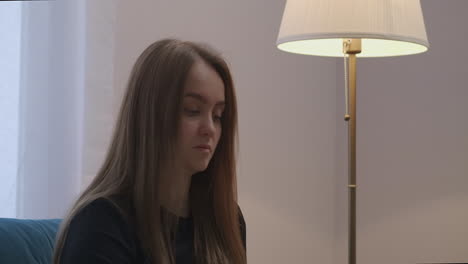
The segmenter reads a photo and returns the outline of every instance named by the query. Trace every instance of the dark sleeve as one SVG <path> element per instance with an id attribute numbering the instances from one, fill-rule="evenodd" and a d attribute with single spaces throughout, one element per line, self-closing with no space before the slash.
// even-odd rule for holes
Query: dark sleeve
<path id="1" fill-rule="evenodd" d="M 241 232 L 241 236 L 243 243 L 244 248 L 246 251 L 246 225 L 245 220 L 243 216 L 242 212 L 239 206 L 238 205 L 239 216 L 239 220 Z"/>
<path id="2" fill-rule="evenodd" d="M 109 201 L 103 198 L 99 198 L 86 206 L 72 219 L 64 245 L 61 256 L 60 263 L 65 264 L 85 263 L 90 264 L 115 264 L 132 263 L 134 258 L 134 243 L 131 238 L 128 225 L 124 217 L 116 207 Z"/>

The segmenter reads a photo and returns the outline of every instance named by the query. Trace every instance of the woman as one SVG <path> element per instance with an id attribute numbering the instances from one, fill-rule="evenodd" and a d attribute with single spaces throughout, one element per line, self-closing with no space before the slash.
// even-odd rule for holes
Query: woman
<path id="1" fill-rule="evenodd" d="M 83 263 L 154 263 L 246 264 L 246 231 L 245 222 L 237 202 L 235 163 L 237 132 L 237 116 L 236 99 L 231 75 L 227 65 L 220 55 L 203 45 L 171 39 L 165 39 L 151 44 L 138 58 L 131 73 L 108 153 L 102 167 L 89 187 L 85 189 L 62 223 L 58 235 L 53 258 L 54 264 Z"/>

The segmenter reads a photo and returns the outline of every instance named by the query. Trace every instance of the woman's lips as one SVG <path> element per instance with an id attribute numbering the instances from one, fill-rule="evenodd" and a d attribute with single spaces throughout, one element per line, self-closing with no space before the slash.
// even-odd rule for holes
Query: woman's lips
<path id="1" fill-rule="evenodd" d="M 211 148 L 208 146 L 200 145 L 202 146 L 196 146 L 195 149 L 199 150 L 206 153 L 210 153 L 211 152 Z"/>

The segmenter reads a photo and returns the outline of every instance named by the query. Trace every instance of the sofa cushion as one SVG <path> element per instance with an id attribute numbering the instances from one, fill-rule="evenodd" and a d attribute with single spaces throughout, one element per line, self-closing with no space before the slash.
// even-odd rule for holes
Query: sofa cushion
<path id="1" fill-rule="evenodd" d="M 60 219 L 32 220 L 5 218 L 0 218 L 0 263 L 25 264 L 50 264 L 56 235 L 61 221 Z"/>

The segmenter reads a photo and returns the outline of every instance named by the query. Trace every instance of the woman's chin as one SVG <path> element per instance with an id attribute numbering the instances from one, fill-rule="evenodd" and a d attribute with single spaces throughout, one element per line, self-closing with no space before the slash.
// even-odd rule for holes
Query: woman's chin
<path id="1" fill-rule="evenodd" d="M 197 171 L 197 172 L 201 172 L 205 171 L 208 167 L 208 163 L 198 166 Z"/>

